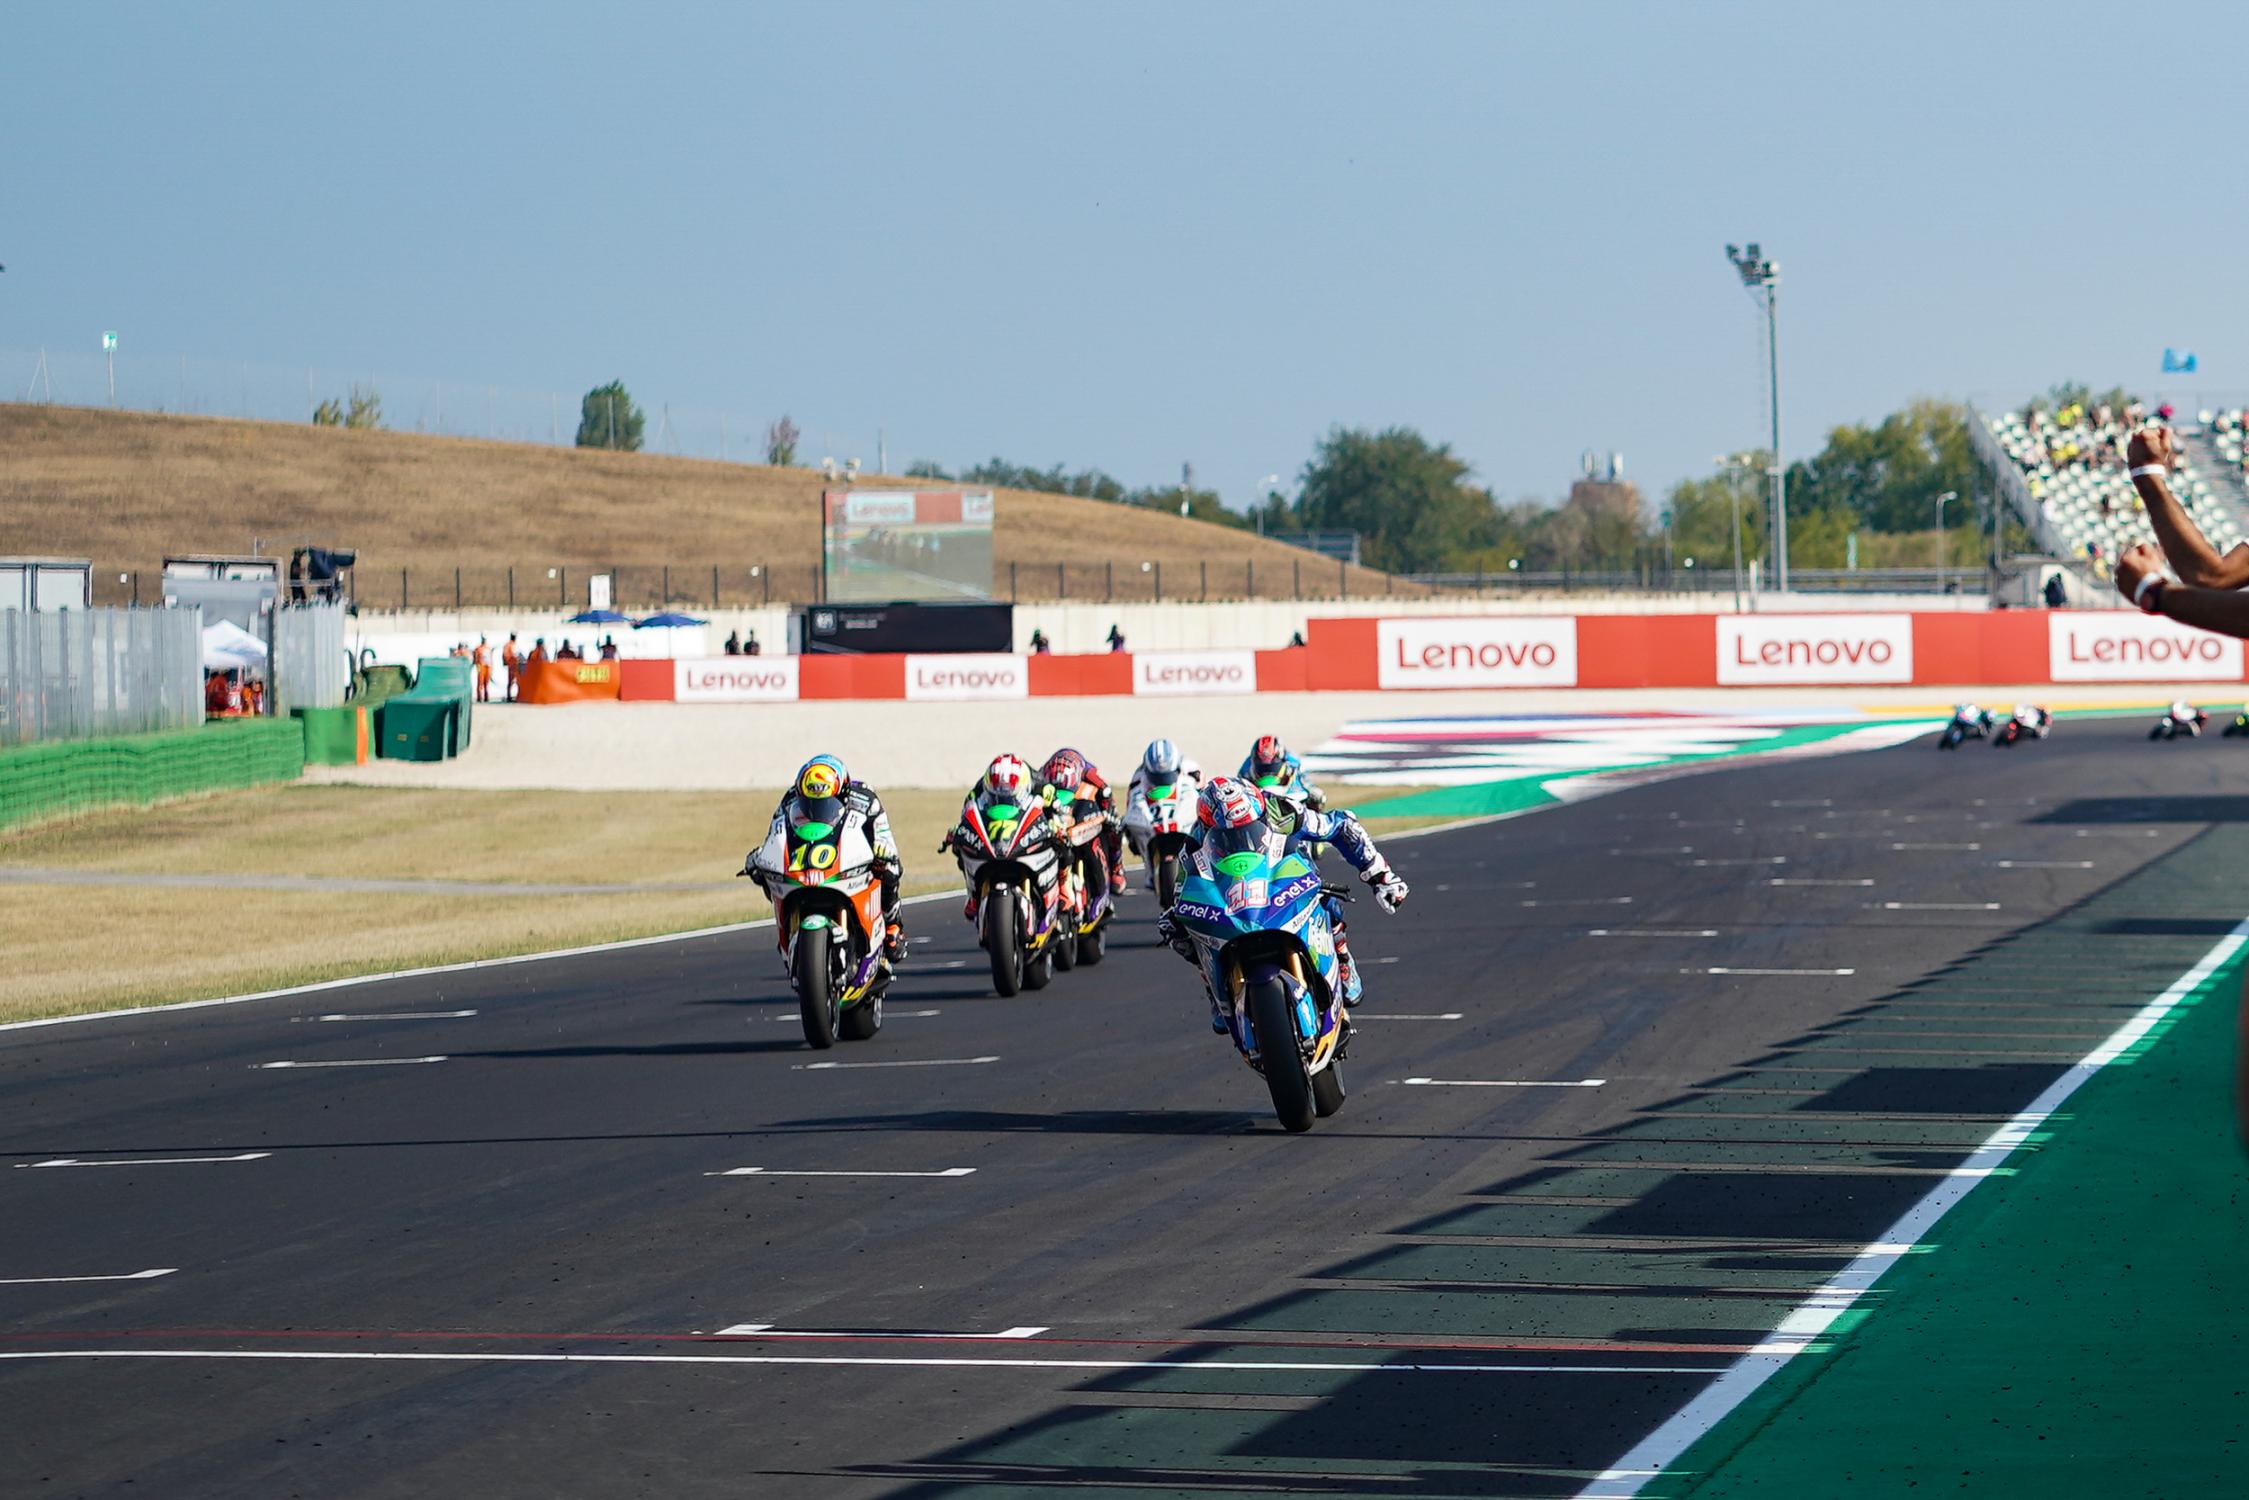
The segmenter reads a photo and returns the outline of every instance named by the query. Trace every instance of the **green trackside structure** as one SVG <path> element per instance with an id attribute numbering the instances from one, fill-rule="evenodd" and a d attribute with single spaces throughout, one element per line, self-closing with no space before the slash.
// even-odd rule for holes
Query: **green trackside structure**
<path id="1" fill-rule="evenodd" d="M 295 719 L 253 719 L 215 723 L 194 729 L 78 741 L 53 741 L 0 749 L 0 830 L 46 819 L 119 806 L 147 806 L 166 799 L 297 779 L 305 764 L 303 729 Z"/>

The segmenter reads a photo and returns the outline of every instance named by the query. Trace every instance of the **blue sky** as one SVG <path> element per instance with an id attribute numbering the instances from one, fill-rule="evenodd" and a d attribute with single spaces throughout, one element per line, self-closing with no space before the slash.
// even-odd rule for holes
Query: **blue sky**
<path id="1" fill-rule="evenodd" d="M 1270 472 L 1292 475 L 1328 426 L 1408 424 L 1453 445 L 1504 498 L 1559 495 L 1585 448 L 1623 451 L 1629 475 L 1655 490 L 1764 434 L 1762 330 L 1721 246 L 1756 238 L 1781 262 L 1785 446 L 1800 457 L 1835 423 L 1878 416 L 1918 393 L 2013 400 L 2067 376 L 2155 391 L 2163 345 L 2195 347 L 2209 392 L 2249 393 L 2240 328 L 2249 206 L 2225 160 L 2249 146 L 2232 15 L 2179 5 L 2143 21 L 2111 6 L 1502 4 L 682 4 L 55 5 L 11 7 L 0 57 L 0 349 L 92 349 L 108 327 L 140 354 L 391 371 L 571 393 L 618 375 L 644 400 L 738 413 L 745 429 L 787 410 L 820 446 L 963 464 L 988 456 L 1103 467 L 1131 484 L 1176 480 L 1181 460 L 1237 504 Z"/>

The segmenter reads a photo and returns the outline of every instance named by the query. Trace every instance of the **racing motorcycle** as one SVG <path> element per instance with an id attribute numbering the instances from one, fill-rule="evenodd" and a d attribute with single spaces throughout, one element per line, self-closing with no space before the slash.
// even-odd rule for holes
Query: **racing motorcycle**
<path id="1" fill-rule="evenodd" d="M 1983 739 L 1990 727 L 1991 715 L 1985 710 L 1973 704 L 1962 704 L 1957 706 L 1953 716 L 1940 736 L 1938 748 L 1945 750 L 1956 749 L 1965 740 L 1971 738 Z"/>
<path id="2" fill-rule="evenodd" d="M 1181 858 L 1191 845 L 1190 831 L 1194 816 L 1194 800 L 1189 782 L 1177 778 L 1166 785 L 1144 787 L 1126 811 L 1123 828 L 1129 845 L 1145 862 L 1160 911 L 1169 908 L 1178 896 L 1181 872 Z"/>
<path id="3" fill-rule="evenodd" d="M 2207 719 L 2207 714 L 2198 708 L 2182 701 L 2173 703 L 2149 730 L 2149 740 L 2166 740 L 2198 737 Z"/>
<path id="4" fill-rule="evenodd" d="M 1062 850 L 1042 803 L 1012 800 L 1003 794 L 981 788 L 964 803 L 960 819 L 941 847 L 956 855 L 965 883 L 977 901 L 979 938 L 988 955 L 995 991 L 1004 997 L 1043 988 L 1051 981 L 1058 952 L 1075 941 L 1064 905 L 1065 870 Z"/>
<path id="5" fill-rule="evenodd" d="M 2235 715 L 2221 732 L 2223 737 L 2234 737 L 2249 734 L 2249 705 L 2244 705 L 2243 710 Z"/>
<path id="6" fill-rule="evenodd" d="M 1358 995 L 1356 977 L 1346 981 L 1337 955 L 1327 900 L 1348 897 L 1343 887 L 1324 885 L 1315 867 L 1300 854 L 1286 852 L 1284 839 L 1261 820 L 1240 827 L 1206 829 L 1201 850 L 1186 865 L 1171 920 L 1194 940 L 1206 977 L 1229 1020 L 1231 1036 L 1244 1062 L 1264 1076 L 1276 1115 L 1285 1130 L 1298 1133 L 1340 1110 L 1346 1097 L 1340 1065 L 1350 1033 L 1345 1004 Z"/>
<path id="7" fill-rule="evenodd" d="M 1108 817 L 1094 798 L 1082 791 L 1068 801 L 1056 800 L 1055 811 L 1065 844 L 1065 877 L 1062 903 L 1073 939 L 1056 946 L 1055 967 L 1066 972 L 1077 964 L 1096 965 L 1105 957 L 1106 928 L 1113 916 L 1115 907 L 1103 838 Z"/>
<path id="8" fill-rule="evenodd" d="M 741 873 L 757 881 L 775 907 L 780 954 L 797 994 L 804 1037 L 815 1050 L 832 1047 L 839 1036 L 847 1040 L 871 1040 L 881 1029 L 883 999 L 894 973 L 883 953 L 884 912 L 872 845 L 862 820 L 848 813 L 840 797 L 795 800 Z"/>
<path id="9" fill-rule="evenodd" d="M 1992 741 L 1994 748 L 2010 748 L 2023 739 L 2045 739 L 2050 732 L 2052 721 L 2051 712 L 2031 705 L 2018 708 L 1994 733 Z"/>

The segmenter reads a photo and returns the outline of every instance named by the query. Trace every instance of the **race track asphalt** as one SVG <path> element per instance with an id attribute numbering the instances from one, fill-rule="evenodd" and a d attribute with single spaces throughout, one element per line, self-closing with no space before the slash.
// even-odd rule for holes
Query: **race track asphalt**
<path id="1" fill-rule="evenodd" d="M 1000 1001 L 951 902 L 914 907 L 915 948 L 878 1040 L 807 1052 L 766 931 L 0 1035 L 0 1494 L 49 1496 L 1034 1495 L 1087 1483 L 1119 1496 L 1340 1493 L 1415 1496 L 1570 1495 L 1678 1408 L 2126 1013 L 2214 940 L 2156 917 L 2077 919 L 2242 812 L 2249 751 L 2230 741 L 2155 747 L 2133 721 L 2077 724 L 2020 751 L 1900 749 L 1710 772 L 1391 847 L 1415 897 L 1396 919 L 1356 906 L 1351 933 L 1371 981 L 1342 1114 L 1298 1138 L 1275 1127 L 1261 1085 L 1207 1029 L 1191 972 L 1152 942 L 1150 899 L 1135 893 L 1105 963 Z"/>

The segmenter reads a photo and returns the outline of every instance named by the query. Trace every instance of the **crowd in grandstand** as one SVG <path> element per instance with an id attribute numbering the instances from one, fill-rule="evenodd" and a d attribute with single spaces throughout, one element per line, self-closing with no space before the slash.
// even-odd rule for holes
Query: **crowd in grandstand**
<path id="1" fill-rule="evenodd" d="M 2124 452 L 2132 432 L 2150 418 L 2169 424 L 2178 414 L 2167 402 L 2151 413 L 2137 401 L 2118 406 L 2077 401 L 2050 411 L 2038 405 L 1985 418 L 1995 440 L 2019 469 L 2050 533 L 2065 554 L 2086 562 L 2097 576 L 2105 576 L 2122 549 L 2154 538 L 2142 502 L 2128 478 Z M 2198 524 L 2223 551 L 2242 537 L 2243 523 L 2220 499 L 2209 483 L 2183 455 L 2173 479 L 2176 493 Z M 2233 413 L 2229 453 L 2225 431 L 2209 413 L 2202 413 L 2203 427 L 2231 462 L 2238 464 L 2243 430 L 2240 413 Z"/>

